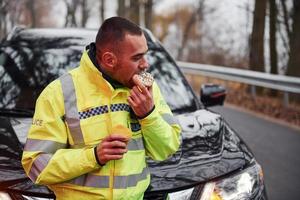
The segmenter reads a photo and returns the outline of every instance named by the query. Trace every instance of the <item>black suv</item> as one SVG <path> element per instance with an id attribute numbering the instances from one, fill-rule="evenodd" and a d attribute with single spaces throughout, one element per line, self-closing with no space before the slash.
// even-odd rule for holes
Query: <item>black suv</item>
<path id="1" fill-rule="evenodd" d="M 204 107 L 223 103 L 225 96 L 224 88 L 214 85 L 203 85 L 201 98 L 202 102 L 195 95 L 176 63 L 161 45 L 148 30 L 143 30 L 148 42 L 149 51 L 147 56 L 150 67 L 150 71 L 160 87 L 165 99 L 178 119 L 182 128 L 182 143 L 179 150 L 167 160 L 162 162 L 156 162 L 149 159 L 148 164 L 151 171 L 151 183 L 145 195 L 145 199 L 192 200 L 230 200 L 253 199 L 267 199 L 263 178 L 263 173 L 261 168 L 254 158 L 253 154 L 237 134 L 224 120 L 220 115 L 210 111 Z M 81 55 L 86 45 L 95 40 L 96 30 L 78 29 L 32 29 L 16 28 L 1 42 L 0 51 L 0 169 L 0 199 L 55 199 L 54 194 L 44 186 L 34 185 L 27 177 L 20 162 L 27 133 L 32 121 L 36 99 L 44 87 L 51 81 L 60 76 L 70 69 L 78 66 Z"/>

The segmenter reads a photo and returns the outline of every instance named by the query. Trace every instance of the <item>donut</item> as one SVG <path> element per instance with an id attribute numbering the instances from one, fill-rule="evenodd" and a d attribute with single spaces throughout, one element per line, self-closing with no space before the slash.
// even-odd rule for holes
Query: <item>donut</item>
<path id="1" fill-rule="evenodd" d="M 112 133 L 117 134 L 124 136 L 128 139 L 130 139 L 132 137 L 132 133 L 130 129 L 122 125 L 117 125 L 112 128 Z"/>
<path id="2" fill-rule="evenodd" d="M 135 82 L 139 85 L 137 86 L 141 86 L 138 84 L 142 84 L 147 87 L 151 87 L 154 81 L 154 80 L 153 76 L 149 73 L 145 71 L 142 71 L 142 72 L 136 75 L 134 75 Z"/>

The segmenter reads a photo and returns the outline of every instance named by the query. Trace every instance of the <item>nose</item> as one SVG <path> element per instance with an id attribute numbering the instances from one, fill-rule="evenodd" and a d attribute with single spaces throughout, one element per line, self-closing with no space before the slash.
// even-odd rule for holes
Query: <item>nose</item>
<path id="1" fill-rule="evenodd" d="M 139 64 L 139 68 L 143 70 L 147 70 L 145 69 L 149 68 L 149 65 L 147 60 L 145 55 L 144 57 L 143 55 L 143 57 L 140 62 Z"/>

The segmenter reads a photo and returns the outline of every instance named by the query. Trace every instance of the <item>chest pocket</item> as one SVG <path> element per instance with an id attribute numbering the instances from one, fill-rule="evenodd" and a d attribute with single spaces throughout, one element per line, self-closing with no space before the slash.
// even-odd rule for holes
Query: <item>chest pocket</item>
<path id="1" fill-rule="evenodd" d="M 81 126 L 85 144 L 87 145 L 91 145 L 99 143 L 104 138 L 108 135 L 108 120 L 104 118 L 98 117 L 93 117 L 95 118 L 90 118 L 85 120 L 81 120 Z"/>

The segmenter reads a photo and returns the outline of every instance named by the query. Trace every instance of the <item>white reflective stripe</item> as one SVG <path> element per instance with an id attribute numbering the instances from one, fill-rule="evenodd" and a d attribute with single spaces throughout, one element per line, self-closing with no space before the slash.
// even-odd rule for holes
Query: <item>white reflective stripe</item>
<path id="1" fill-rule="evenodd" d="M 144 147 L 143 138 L 141 137 L 139 138 L 133 138 L 130 140 L 129 140 L 127 148 L 129 150 L 142 150 L 146 149 Z"/>
<path id="2" fill-rule="evenodd" d="M 47 140 L 33 139 L 27 138 L 27 140 L 24 149 L 26 151 L 39 151 L 52 154 L 56 152 L 59 149 L 66 148 L 67 146 L 66 144 L 58 142 Z"/>
<path id="3" fill-rule="evenodd" d="M 176 119 L 173 115 L 169 114 L 165 114 L 167 113 L 163 114 L 162 113 L 162 117 L 167 123 L 171 125 L 175 124 L 179 124 L 178 119 L 177 121 L 177 117 Z"/>
<path id="4" fill-rule="evenodd" d="M 136 186 L 139 181 L 146 180 L 148 175 L 150 174 L 149 170 L 147 167 L 143 169 L 142 173 L 138 174 L 134 174 L 126 176 L 115 176 L 114 179 L 114 188 L 117 189 L 124 189 L 130 187 Z"/>
<path id="5" fill-rule="evenodd" d="M 34 161 L 31 167 L 29 174 L 30 179 L 34 182 L 35 182 L 37 178 L 47 165 L 52 156 L 51 154 L 40 153 Z"/>
<path id="6" fill-rule="evenodd" d="M 59 78 L 61 82 L 64 99 L 65 113 L 65 119 L 69 128 L 71 134 L 73 138 L 75 144 L 80 144 L 84 143 L 84 141 L 82 131 L 80 125 L 80 121 L 78 113 L 77 102 L 74 84 L 71 75 L 68 73 Z"/>
<path id="7" fill-rule="evenodd" d="M 78 120 L 73 118 L 70 118 L 66 117 L 66 121 L 70 131 L 70 133 L 72 136 L 74 143 L 75 144 L 77 145 L 84 144 L 84 141 L 79 119 Z"/>
<path id="8" fill-rule="evenodd" d="M 109 188 L 109 176 L 98 176 L 90 174 L 86 174 L 88 175 L 82 175 L 77 178 L 73 179 L 68 182 L 69 183 L 76 185 L 84 186 L 88 187 L 105 188 Z"/>
<path id="9" fill-rule="evenodd" d="M 76 185 L 84 186 L 88 187 L 105 188 L 109 188 L 109 176 L 100 176 L 92 174 L 87 174 L 71 180 L 67 182 Z M 125 189 L 129 187 L 132 187 L 137 185 L 139 181 L 146 180 L 148 175 L 150 174 L 149 170 L 146 166 L 142 171 L 142 172 L 138 174 L 134 174 L 126 176 L 114 176 L 114 189 Z"/>

